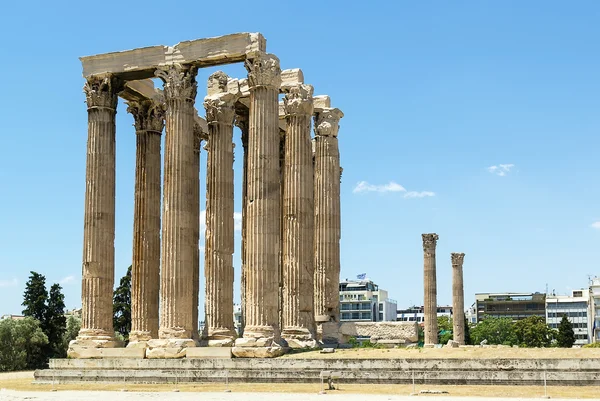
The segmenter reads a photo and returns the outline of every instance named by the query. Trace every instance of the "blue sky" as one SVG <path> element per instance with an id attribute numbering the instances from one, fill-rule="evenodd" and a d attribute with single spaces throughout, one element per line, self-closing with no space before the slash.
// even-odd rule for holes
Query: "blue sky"
<path id="1" fill-rule="evenodd" d="M 63 283 L 68 308 L 80 307 L 80 292 L 87 115 L 82 90 L 80 56 L 240 32 L 263 32 L 270 51 L 280 57 L 282 68 L 302 68 L 307 82 L 315 86 L 315 94 L 330 94 L 334 106 L 345 112 L 339 135 L 343 172 L 342 193 L 342 280 L 365 272 L 403 306 L 423 303 L 421 233 L 438 232 L 438 303 L 451 303 L 450 252 L 465 252 L 465 302 L 471 304 L 477 291 L 545 291 L 546 285 L 560 294 L 587 285 L 587 275 L 600 275 L 600 162 L 598 156 L 600 144 L 600 3 L 593 1 L 492 1 L 248 2 L 230 1 L 217 6 L 194 2 L 114 1 L 86 2 L 6 1 L 0 15 L 2 96 L 0 102 L 2 146 L 0 152 L 0 313 L 20 313 L 23 288 L 31 269 L 46 275 L 49 281 Z M 117 121 L 117 191 L 116 282 L 131 263 L 135 141 L 132 119 L 120 104 Z M 241 211 L 241 153 L 236 156 L 236 211 Z M 245 77 L 241 64 L 222 68 L 233 77 Z M 215 69 L 200 71 L 199 109 L 207 76 Z M 239 245 L 233 258 L 239 278 Z"/>

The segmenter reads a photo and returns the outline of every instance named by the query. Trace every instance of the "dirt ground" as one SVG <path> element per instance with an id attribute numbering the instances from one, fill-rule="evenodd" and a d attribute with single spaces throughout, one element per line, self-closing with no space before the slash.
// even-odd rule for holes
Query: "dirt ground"
<path id="1" fill-rule="evenodd" d="M 409 349 L 373 349 L 367 348 L 337 349 L 331 354 L 322 354 L 318 351 L 300 352 L 285 355 L 281 358 L 300 359 L 390 359 L 401 358 L 414 359 L 449 358 L 500 359 L 504 358 L 525 359 L 556 359 L 579 358 L 600 358 L 600 348 L 574 348 L 570 349 L 560 348 L 515 348 L 509 347 L 505 348 L 479 347 L 462 347 L 460 348 L 431 348 Z"/>

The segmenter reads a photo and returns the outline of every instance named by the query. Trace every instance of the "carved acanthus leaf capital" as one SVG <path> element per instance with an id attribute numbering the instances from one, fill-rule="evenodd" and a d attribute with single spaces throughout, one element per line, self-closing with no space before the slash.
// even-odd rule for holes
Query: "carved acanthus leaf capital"
<path id="1" fill-rule="evenodd" d="M 428 233 L 430 234 L 422 234 L 423 247 L 424 251 L 428 251 L 435 250 L 438 238 L 439 238 L 437 234 L 433 233 Z"/>
<path id="2" fill-rule="evenodd" d="M 113 75 L 105 75 L 103 76 L 92 76 L 87 78 L 83 89 L 86 96 L 86 100 L 88 109 L 99 108 L 107 108 L 116 110 L 118 99 L 118 93 L 121 92 L 124 86 L 124 82 L 119 78 Z"/>
<path id="3" fill-rule="evenodd" d="M 263 53 L 264 54 L 257 54 L 254 58 L 246 60 L 245 66 L 248 72 L 248 83 L 250 88 L 260 87 L 261 86 L 279 89 L 281 82 L 281 72 L 279 60 L 275 55 Z"/>
<path id="4" fill-rule="evenodd" d="M 451 262 L 453 266 L 462 266 L 463 264 L 465 254 L 463 253 L 451 253 Z"/>
<path id="5" fill-rule="evenodd" d="M 343 113 L 339 109 L 335 108 L 327 108 L 319 112 L 315 117 L 315 134 L 319 136 L 326 136 L 337 137 L 339 129 L 339 120 L 343 117 Z"/>
<path id="6" fill-rule="evenodd" d="M 312 97 L 313 93 L 313 87 L 310 85 L 298 84 L 300 85 L 293 86 L 288 89 L 283 101 L 286 115 L 307 115 L 309 116 L 313 114 L 313 101 Z"/>
<path id="7" fill-rule="evenodd" d="M 226 94 L 216 97 L 206 97 L 204 101 L 204 105 L 206 112 L 206 116 L 208 124 L 219 123 L 223 123 L 229 125 L 233 125 L 235 114 L 235 109 L 234 107 L 236 99 L 235 95 Z"/>
<path id="8" fill-rule="evenodd" d="M 189 66 L 172 65 L 163 69 L 157 69 L 154 74 L 164 82 L 164 92 L 167 103 L 174 100 L 183 101 L 194 102 L 197 92 L 197 83 L 196 81 L 197 67 Z"/>
<path id="9" fill-rule="evenodd" d="M 149 100 L 135 101 L 129 101 L 127 110 L 134 118 L 134 125 L 136 129 L 136 132 L 151 131 L 161 134 L 164 127 L 164 123 L 166 107 L 164 101 L 147 99 Z"/>

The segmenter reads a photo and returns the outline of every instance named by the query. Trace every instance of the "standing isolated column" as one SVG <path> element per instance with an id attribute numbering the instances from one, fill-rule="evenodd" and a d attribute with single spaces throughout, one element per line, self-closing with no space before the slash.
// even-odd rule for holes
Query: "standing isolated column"
<path id="1" fill-rule="evenodd" d="M 138 342 L 144 342 L 158 337 L 160 266 L 160 217 L 161 173 L 161 136 L 164 125 L 165 107 L 163 102 L 151 100 L 131 101 L 127 110 L 134 117 L 136 132 L 136 162 L 134 212 L 133 251 L 131 294 L 131 329 L 128 346 L 134 346 Z"/>
<path id="2" fill-rule="evenodd" d="M 234 239 L 233 126 L 235 112 L 234 108 L 237 96 L 226 92 L 229 77 L 224 73 L 219 71 L 209 76 L 209 87 L 219 88 L 221 92 L 206 97 L 204 103 L 208 125 L 207 151 L 208 155 L 207 169 L 206 217 L 205 267 L 206 289 L 205 325 L 209 346 L 231 346 L 236 336 L 233 319 L 233 284 L 234 280 L 233 261 Z"/>
<path id="3" fill-rule="evenodd" d="M 436 244 L 439 237 L 434 233 L 429 234 L 422 234 L 423 247 L 424 253 L 424 327 L 425 333 L 424 346 L 432 346 L 438 343 L 437 305 L 436 265 Z"/>
<path id="4" fill-rule="evenodd" d="M 86 96 L 88 112 L 88 129 L 84 218 L 84 234 L 82 276 L 82 316 L 81 329 L 77 338 L 71 346 L 113 347 L 117 345 L 114 339 L 112 299 L 114 280 L 115 199 L 115 119 L 118 93 L 122 88 L 122 81 L 111 75 L 106 76 L 88 77 L 84 89 Z"/>
<path id="5" fill-rule="evenodd" d="M 457 342 L 461 345 L 465 345 L 465 327 L 464 304 L 463 268 L 463 264 L 465 253 L 451 253 L 451 258 L 453 278 L 452 284 L 453 304 L 453 340 Z"/>
<path id="6" fill-rule="evenodd" d="M 314 249 L 315 260 L 314 265 L 314 309 L 315 317 L 318 323 L 339 321 L 339 292 L 341 219 L 340 214 L 340 178 L 341 170 L 337 135 L 339 130 L 339 122 L 343 114 L 338 108 L 326 108 L 319 112 L 315 118 L 314 163 L 314 207 L 315 217 L 314 224 L 315 228 Z"/>
<path id="7" fill-rule="evenodd" d="M 269 346 L 280 341 L 280 330 L 278 322 L 278 314 L 280 270 L 280 244 L 281 196 L 279 162 L 278 92 L 281 83 L 279 60 L 273 55 L 259 53 L 246 62 L 250 92 L 249 131 L 247 182 L 247 221 L 246 264 L 245 321 L 244 338 L 236 340 L 236 346 Z"/>
<path id="8" fill-rule="evenodd" d="M 194 180 L 190 179 L 194 173 L 194 104 L 197 88 L 196 79 L 196 68 L 174 65 L 162 70 L 157 70 L 156 75 L 163 80 L 167 108 L 166 119 L 162 229 L 160 325 L 159 334 L 160 339 L 185 339 L 190 341 L 177 343 L 183 346 L 195 346 L 192 339 L 193 325 L 193 265 L 198 246 L 194 241 L 195 226 L 199 224 L 198 219 L 194 220 Z"/>
<path id="9" fill-rule="evenodd" d="M 282 335 L 291 348 L 316 347 L 314 313 L 314 261 L 313 257 L 314 235 L 314 195 L 313 180 L 314 170 L 312 158 L 311 127 L 311 119 L 313 111 L 312 98 L 313 88 L 309 85 L 297 85 L 289 89 L 284 99 L 287 127 L 286 131 L 283 182 L 283 328 Z"/>

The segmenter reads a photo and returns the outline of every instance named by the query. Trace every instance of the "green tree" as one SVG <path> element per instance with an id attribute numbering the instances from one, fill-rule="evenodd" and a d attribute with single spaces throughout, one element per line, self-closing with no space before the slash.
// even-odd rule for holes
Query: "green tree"
<path id="1" fill-rule="evenodd" d="M 517 321 L 514 325 L 514 329 L 518 345 L 524 347 L 549 347 L 551 344 L 555 336 L 554 330 L 550 329 L 543 318 L 539 316 L 533 316 Z"/>
<path id="2" fill-rule="evenodd" d="M 62 289 L 59 284 L 53 284 L 50 290 L 49 295 L 45 318 L 45 334 L 47 335 L 49 343 L 48 345 L 49 349 L 48 356 L 51 358 L 62 358 L 66 357 L 66 349 L 64 348 L 63 337 L 66 330 L 66 324 L 64 296 L 61 291 Z"/>
<path id="3" fill-rule="evenodd" d="M 558 327 L 558 331 L 556 339 L 557 339 L 557 346 L 565 348 L 571 348 L 575 342 L 575 336 L 571 322 L 568 320 L 567 316 L 563 314 L 561 321 Z"/>
<path id="4" fill-rule="evenodd" d="M 46 289 L 46 280 L 44 275 L 31 271 L 31 274 L 26 284 L 26 288 L 24 294 L 24 299 L 22 305 L 24 308 L 22 312 L 24 316 L 32 317 L 41 323 L 43 329 L 46 316 L 48 293 Z"/>
<path id="5" fill-rule="evenodd" d="M 479 344 L 486 339 L 488 344 L 494 344 L 513 345 L 517 343 L 517 341 L 513 326 L 512 320 L 509 318 L 496 318 L 487 316 L 470 330 L 470 336 L 473 344 Z"/>
<path id="6" fill-rule="evenodd" d="M 438 330 L 438 344 L 447 344 L 449 340 L 453 339 L 453 322 L 451 316 L 437 316 Z"/>
<path id="7" fill-rule="evenodd" d="M 464 331 L 465 345 L 470 345 L 472 344 L 471 340 L 470 331 L 470 325 L 466 316 L 464 319 Z"/>
<path id="8" fill-rule="evenodd" d="M 75 318 L 74 316 L 70 316 L 67 321 L 66 329 L 63 335 L 63 348 L 65 351 L 68 350 L 69 343 L 76 338 L 79 332 L 81 327 L 81 323 L 79 319 Z"/>
<path id="9" fill-rule="evenodd" d="M 129 266 L 126 275 L 121 278 L 119 285 L 114 291 L 113 300 L 113 320 L 114 330 L 121 335 L 128 342 L 128 335 L 131 329 L 131 272 L 132 266 Z"/>
<path id="10" fill-rule="evenodd" d="M 48 343 L 48 339 L 41 329 L 39 322 L 33 318 L 27 316 L 25 319 L 19 320 L 7 319 L 0 322 L 0 371 L 7 371 L 44 368 L 46 365 L 45 349 Z"/>

